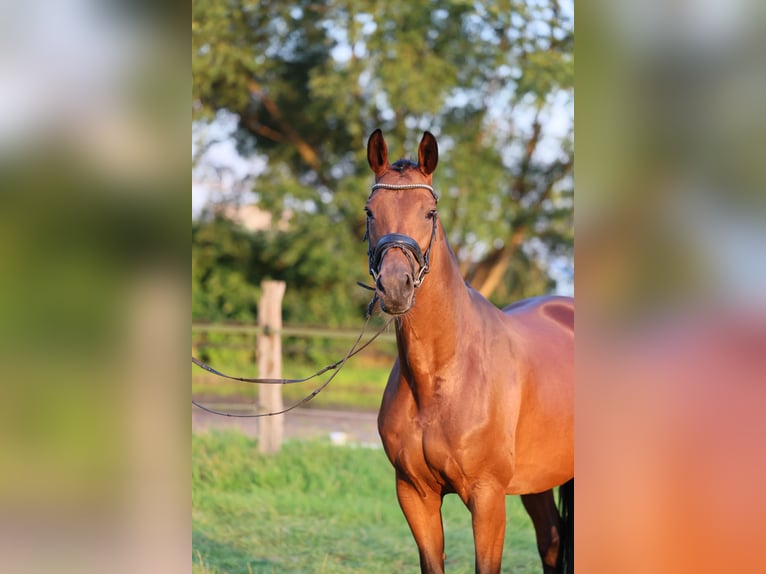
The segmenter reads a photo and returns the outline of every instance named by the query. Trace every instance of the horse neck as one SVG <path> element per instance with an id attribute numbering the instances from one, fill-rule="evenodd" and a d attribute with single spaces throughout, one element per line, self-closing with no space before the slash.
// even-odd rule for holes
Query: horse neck
<path id="1" fill-rule="evenodd" d="M 440 224 L 431 253 L 430 271 L 417 291 L 413 308 L 397 321 L 396 333 L 401 367 L 405 375 L 409 374 L 419 384 L 427 384 L 442 367 L 450 363 L 460 348 L 460 339 L 467 311 L 470 306 L 469 295 L 455 258 L 448 244 Z"/>

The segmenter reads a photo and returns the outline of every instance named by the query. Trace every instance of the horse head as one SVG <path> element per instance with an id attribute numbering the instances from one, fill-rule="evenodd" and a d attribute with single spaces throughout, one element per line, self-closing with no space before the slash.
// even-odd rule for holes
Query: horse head
<path id="1" fill-rule="evenodd" d="M 367 151 L 368 162 L 375 175 L 375 182 L 365 208 L 367 215 L 367 236 L 369 243 L 370 272 L 375 281 L 376 292 L 384 312 L 394 315 L 400 315 L 408 312 L 414 303 L 415 291 L 421 284 L 430 269 L 430 251 L 436 234 L 437 218 L 437 196 L 432 187 L 432 176 L 438 161 L 438 149 L 435 137 L 429 132 L 425 132 L 419 145 L 417 163 L 404 159 L 389 164 L 387 145 L 379 128 L 369 136 Z"/>

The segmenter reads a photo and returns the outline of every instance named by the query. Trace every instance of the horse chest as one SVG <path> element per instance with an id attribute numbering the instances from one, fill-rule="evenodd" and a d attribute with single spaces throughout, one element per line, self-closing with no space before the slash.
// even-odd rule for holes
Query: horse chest
<path id="1" fill-rule="evenodd" d="M 449 381 L 433 381 L 431 395 L 424 390 L 428 385 L 412 385 L 403 377 L 393 379 L 382 403 L 380 432 L 384 445 L 391 461 L 399 472 L 416 482 L 427 484 L 430 488 L 444 492 L 456 492 L 462 496 L 468 485 L 485 477 L 487 455 L 482 453 L 486 448 L 496 452 L 509 450 L 509 445 L 504 443 L 508 435 L 489 423 L 499 397 L 486 393 L 452 393 L 438 390 L 441 384 L 450 389 Z M 474 390 L 486 386 L 473 376 L 472 383 Z M 457 380 L 466 379 L 453 374 Z"/>
<path id="2" fill-rule="evenodd" d="M 432 489 L 444 492 L 455 492 L 462 497 L 467 493 L 467 486 L 480 470 L 472 463 L 473 453 L 463 433 L 445 426 L 441 420 L 422 421 L 418 419 L 411 421 L 408 427 L 402 427 L 395 442 L 387 445 L 387 449 L 393 454 L 392 461 L 399 471 L 416 483 L 428 484 Z"/>
<path id="3" fill-rule="evenodd" d="M 452 455 L 448 441 L 440 433 L 436 433 L 432 430 L 413 429 L 393 444 L 386 445 L 392 455 L 392 462 L 399 472 L 406 476 L 414 483 L 428 484 L 431 489 L 437 490 L 454 491 L 453 485 L 460 476 L 459 466 Z"/>
<path id="4" fill-rule="evenodd" d="M 453 483 L 464 474 L 458 450 L 452 436 L 438 426 L 431 426 L 423 432 L 422 449 L 422 455 L 425 463 L 432 471 L 437 473 L 446 481 Z"/>

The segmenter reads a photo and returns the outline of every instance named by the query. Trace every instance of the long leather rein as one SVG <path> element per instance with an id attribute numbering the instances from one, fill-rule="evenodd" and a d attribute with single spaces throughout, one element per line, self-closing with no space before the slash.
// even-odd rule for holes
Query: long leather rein
<path id="1" fill-rule="evenodd" d="M 308 377 L 298 379 L 266 378 L 248 378 L 232 376 L 217 370 L 198 359 L 192 356 L 192 363 L 205 370 L 217 376 L 228 379 L 248 383 L 284 385 L 302 383 L 317 377 L 328 371 L 335 370 L 327 380 L 298 402 L 282 410 L 264 413 L 234 413 L 222 411 L 208 407 L 192 399 L 192 404 L 200 409 L 213 414 L 224 416 L 242 418 L 256 418 L 272 416 L 286 413 L 308 402 L 325 389 L 338 374 L 347 361 L 370 345 L 373 341 L 387 329 L 393 319 L 392 317 L 365 343 L 359 346 L 370 320 L 369 312 L 363 327 L 359 335 L 349 350 L 343 358 L 321 369 Z"/>

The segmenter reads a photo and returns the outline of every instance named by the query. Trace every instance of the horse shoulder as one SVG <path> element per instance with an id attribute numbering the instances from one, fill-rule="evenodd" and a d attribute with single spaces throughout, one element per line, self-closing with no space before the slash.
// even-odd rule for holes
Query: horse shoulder
<path id="1" fill-rule="evenodd" d="M 400 450 L 413 438 L 413 431 L 417 431 L 417 425 L 414 424 L 413 415 L 415 405 L 411 389 L 400 373 L 399 359 L 397 359 L 389 375 L 388 381 L 384 392 L 378 416 L 378 429 L 384 448 L 392 463 L 398 458 Z"/>
<path id="2" fill-rule="evenodd" d="M 398 429 L 401 425 L 400 419 L 402 414 L 401 408 L 397 408 L 396 403 L 402 401 L 399 395 L 402 383 L 400 379 L 399 359 L 397 358 L 390 372 L 386 386 L 384 390 L 378 415 L 378 425 L 379 433 L 384 444 L 392 439 Z"/>
<path id="3" fill-rule="evenodd" d="M 410 484 L 423 496 L 429 492 L 441 492 L 445 485 L 433 471 L 426 457 L 424 430 L 411 388 L 400 372 L 398 358 L 391 371 L 384 394 L 378 419 L 379 434 L 387 456 L 392 465 L 396 470 L 397 476 Z"/>

